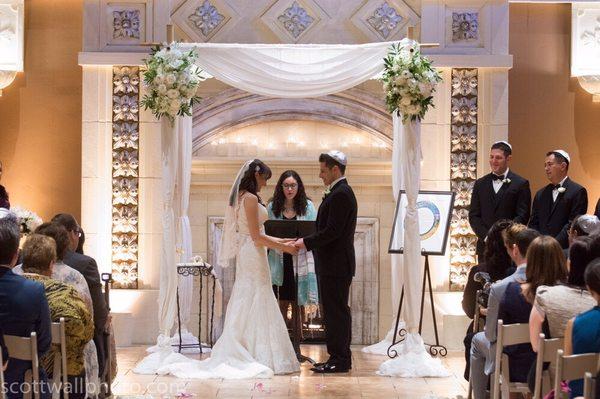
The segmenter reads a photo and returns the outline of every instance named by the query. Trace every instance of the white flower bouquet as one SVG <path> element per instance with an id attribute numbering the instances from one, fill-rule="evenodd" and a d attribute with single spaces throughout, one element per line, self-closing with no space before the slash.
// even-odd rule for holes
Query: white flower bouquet
<path id="1" fill-rule="evenodd" d="M 385 68 L 381 79 L 386 93 L 386 104 L 390 113 L 397 112 L 403 116 L 403 122 L 409 120 L 421 120 L 430 106 L 433 106 L 433 96 L 437 83 L 441 80 L 441 76 L 432 66 L 431 61 L 421 55 L 416 42 L 409 39 L 403 39 L 398 43 L 391 46 L 387 56 L 384 60 Z"/>
<path id="2" fill-rule="evenodd" d="M 43 223 L 42 219 L 34 212 L 24 208 L 17 206 L 15 206 L 10 209 L 17 217 L 20 228 L 21 233 L 25 235 L 32 233 L 35 229 Z"/>
<path id="3" fill-rule="evenodd" d="M 191 116 L 192 106 L 201 99 L 196 94 L 199 83 L 203 80 L 200 69 L 194 64 L 197 56 L 193 49 L 189 51 L 182 51 L 179 45 L 174 42 L 162 48 L 153 46 L 150 58 L 145 60 L 146 71 L 143 73 L 145 85 L 148 89 L 149 93 L 144 96 L 140 103 L 147 109 L 151 109 L 154 115 L 159 119 L 166 115 L 172 123 L 176 115 L 184 115 Z"/>

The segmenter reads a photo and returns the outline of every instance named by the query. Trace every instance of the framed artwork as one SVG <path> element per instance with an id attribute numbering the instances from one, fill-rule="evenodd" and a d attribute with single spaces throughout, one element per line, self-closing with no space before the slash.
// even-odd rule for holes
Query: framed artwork
<path id="1" fill-rule="evenodd" d="M 419 231 L 421 239 L 422 254 L 427 255 L 444 255 L 447 242 L 455 193 L 451 191 L 419 191 L 417 199 L 417 206 L 419 221 Z M 399 194 L 395 213 L 394 220 L 388 253 L 403 253 L 404 247 L 404 220 L 406 212 L 407 198 L 404 190 L 401 190 Z"/>

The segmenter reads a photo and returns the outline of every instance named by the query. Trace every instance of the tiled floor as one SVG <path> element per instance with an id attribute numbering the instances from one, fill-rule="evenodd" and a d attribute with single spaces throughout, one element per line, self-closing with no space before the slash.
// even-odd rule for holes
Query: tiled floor
<path id="1" fill-rule="evenodd" d="M 378 367 L 388 357 L 364 354 L 358 346 L 353 348 L 353 369 L 348 374 L 318 375 L 311 372 L 308 363 L 303 364 L 301 372 L 294 375 L 276 376 L 270 379 L 236 380 L 184 380 L 173 377 L 140 375 L 134 374 L 131 370 L 138 361 L 145 356 L 145 347 L 118 348 L 119 373 L 113 385 L 113 394 L 117 396 L 199 398 L 321 398 L 335 397 L 342 398 L 453 398 L 466 395 L 467 383 L 462 377 L 464 365 L 464 358 L 462 352 L 450 352 L 443 362 L 453 375 L 447 378 L 419 378 L 413 379 L 382 377 L 375 374 Z M 322 360 L 325 356 L 325 347 L 320 345 L 302 345 L 302 353 L 317 360 Z"/>

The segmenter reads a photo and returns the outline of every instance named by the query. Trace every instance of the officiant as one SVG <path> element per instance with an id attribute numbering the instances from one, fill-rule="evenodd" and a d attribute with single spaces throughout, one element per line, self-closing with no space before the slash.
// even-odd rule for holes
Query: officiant
<path id="1" fill-rule="evenodd" d="M 296 283 L 293 260 L 293 256 L 270 249 L 268 257 L 274 292 L 279 301 L 284 320 L 288 320 L 287 315 L 290 305 L 294 310 L 294 302 L 297 301 L 298 306 L 302 307 L 310 313 L 315 314 L 318 307 L 318 290 L 313 255 L 306 251 L 299 251 L 297 265 L 298 281 L 296 290 Z M 269 220 L 309 220 L 314 221 L 316 217 L 316 209 L 311 200 L 307 197 L 302 179 L 295 170 L 286 170 L 280 177 L 275 188 L 273 197 L 267 205 Z M 302 316 L 292 311 L 292 326 L 301 334 Z M 298 353 L 300 348 L 295 348 Z"/>

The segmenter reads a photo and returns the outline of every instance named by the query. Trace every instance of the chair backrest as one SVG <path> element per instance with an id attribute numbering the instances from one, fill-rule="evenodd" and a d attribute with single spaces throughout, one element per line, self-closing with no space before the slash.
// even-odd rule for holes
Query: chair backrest
<path id="1" fill-rule="evenodd" d="M 584 386 L 583 395 L 584 399 L 595 399 L 595 395 L 597 387 L 597 381 L 590 372 L 586 372 L 584 378 Z"/>
<path id="2" fill-rule="evenodd" d="M 543 373 L 543 367 L 544 363 L 549 363 L 553 364 L 555 362 L 557 351 L 563 347 L 564 340 L 561 338 L 545 339 L 545 334 L 541 333 L 540 332 L 538 340 L 538 349 L 536 361 L 535 387 L 534 392 L 534 399 L 541 399 L 550 389 L 552 385 L 548 385 L 546 389 L 544 389 Z"/>
<path id="3" fill-rule="evenodd" d="M 501 364 L 503 356 L 503 350 L 505 346 L 512 345 L 521 344 L 530 342 L 529 329 L 529 325 L 526 323 L 519 323 L 504 325 L 502 319 L 498 320 L 498 325 L 496 347 L 495 367 L 492 386 L 493 394 L 493 399 L 498 399 L 500 394 L 500 374 L 502 373 L 506 376 L 508 376 L 508 370 L 501 370 Z M 502 383 L 508 384 L 504 377 Z"/>
<path id="4" fill-rule="evenodd" d="M 32 331 L 29 338 L 25 337 L 6 335 L 3 336 L 10 358 L 33 362 L 31 370 L 34 389 L 32 390 L 35 398 L 38 399 L 40 394 L 38 387 L 40 386 L 39 369 L 39 363 L 37 347 L 37 334 Z M 28 373 L 26 373 L 26 381 L 28 378 Z"/>
<path id="5" fill-rule="evenodd" d="M 4 387 L 4 375 L 3 371 L 4 361 L 2 353 L 2 351 L 0 348 L 0 399 L 4 399 L 5 398 Z"/>
<path id="6" fill-rule="evenodd" d="M 53 372 L 53 388 L 58 388 L 61 384 L 66 387 L 68 383 L 67 356 L 66 349 L 66 333 L 65 320 L 62 316 L 57 324 L 56 322 L 51 323 L 51 336 L 52 344 L 59 345 L 60 350 L 58 354 L 55 354 Z M 58 398 L 59 394 L 59 389 L 53 389 L 53 398 Z M 68 390 L 63 390 L 63 398 L 68 399 Z"/>
<path id="7" fill-rule="evenodd" d="M 595 374 L 598 372 L 600 356 L 600 353 L 588 353 L 565 356 L 563 350 L 558 350 L 556 364 L 556 372 L 554 384 L 555 388 L 555 392 L 559 392 L 560 382 L 564 380 L 575 380 L 584 378 L 585 373 L 588 372 Z"/>

